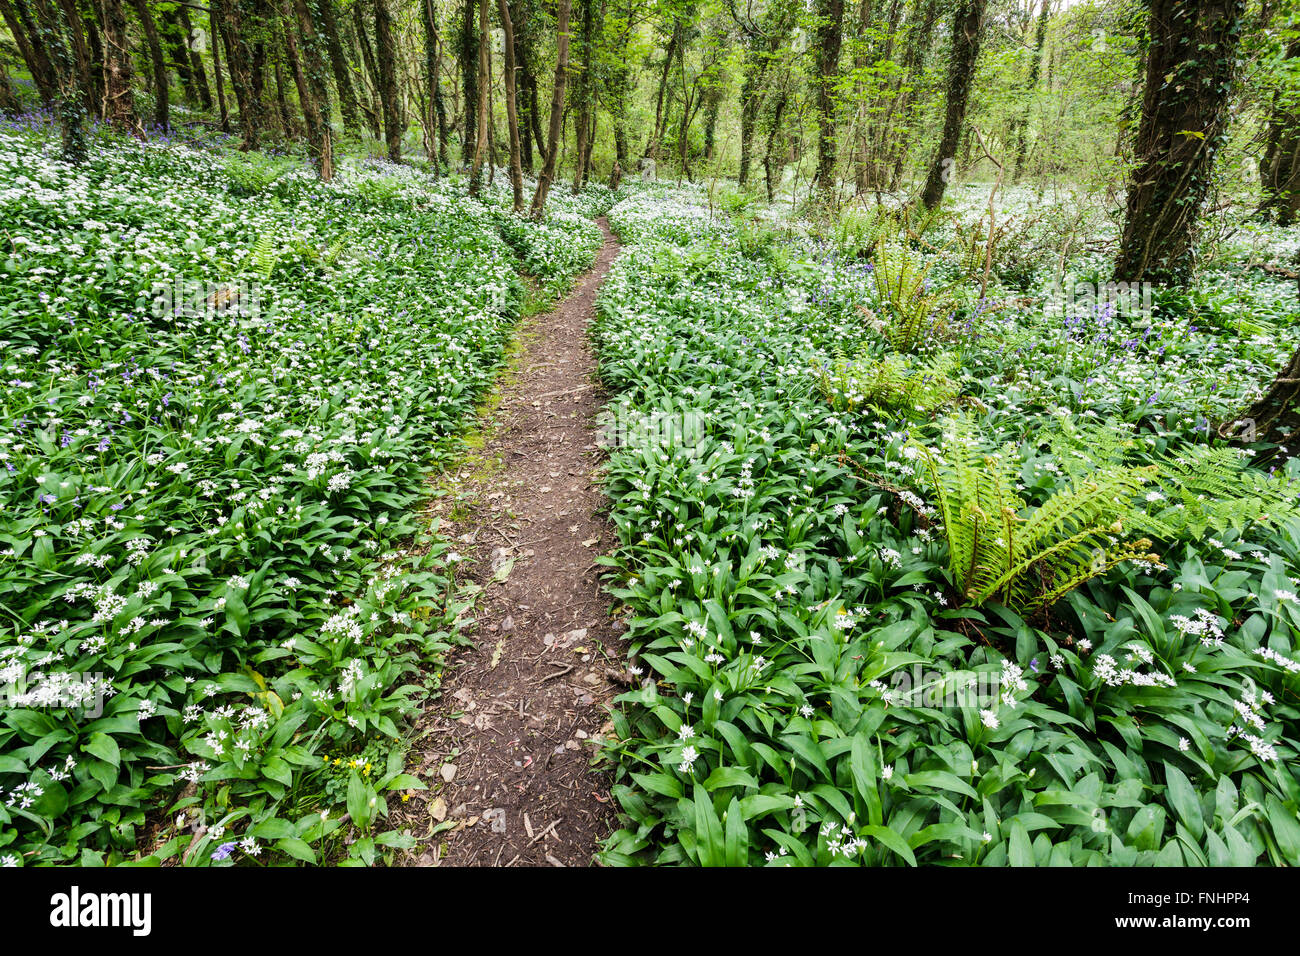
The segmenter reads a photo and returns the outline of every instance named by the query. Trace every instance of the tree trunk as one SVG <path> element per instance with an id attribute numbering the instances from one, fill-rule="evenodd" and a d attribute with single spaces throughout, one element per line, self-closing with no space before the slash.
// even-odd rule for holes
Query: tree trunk
<path id="1" fill-rule="evenodd" d="M 317 19 L 324 19 L 320 7 L 328 0 L 289 0 L 293 7 L 302 41 L 302 51 L 295 77 L 309 137 L 316 155 L 319 179 L 329 182 L 333 177 L 332 130 L 330 124 L 332 110 L 328 87 L 327 45 L 317 29 Z M 285 34 L 291 49 L 293 42 L 292 24 L 286 19 Z"/>
<path id="2" fill-rule="evenodd" d="M 1245 443 L 1270 442 L 1287 447 L 1286 458 L 1300 455 L 1300 363 L 1300 351 L 1296 351 L 1286 366 L 1277 376 L 1267 393 L 1236 419 L 1219 425 L 1217 431 L 1220 437 L 1234 439 Z"/>
<path id="3" fill-rule="evenodd" d="M 34 14 L 33 25 L 39 25 L 39 35 L 33 30 L 32 43 L 41 43 L 56 91 L 55 104 L 60 126 L 63 158 L 68 162 L 78 164 L 85 160 L 88 152 L 85 131 L 85 90 L 81 88 L 75 58 L 67 36 L 72 27 L 63 9 L 51 0 L 33 0 Z"/>
<path id="4" fill-rule="evenodd" d="M 1045 42 L 1050 15 L 1052 0 L 1042 0 L 1040 13 L 1036 26 L 1033 52 L 1029 74 L 1025 87 L 1025 106 L 1023 114 L 1017 121 L 1016 136 L 1016 152 L 1013 170 L 1013 182 L 1022 175 L 1027 153 L 1028 138 L 1027 134 L 1031 113 L 1033 96 L 1036 90 L 1041 69 L 1042 52 Z"/>
<path id="5" fill-rule="evenodd" d="M 487 0 L 478 0 L 478 23 L 477 70 L 475 86 L 477 91 L 476 118 L 476 136 L 469 182 L 469 194 L 475 197 L 479 195 L 481 185 L 480 181 L 488 147 L 490 117 L 489 113 L 488 46 L 488 13 Z M 467 101 L 466 107 L 467 115 L 471 107 Z"/>
<path id="6" fill-rule="evenodd" d="M 102 112 L 105 122 L 119 130 L 139 136 L 142 132 L 134 107 L 132 83 L 133 75 L 125 12 L 121 0 L 99 0 L 104 54 L 104 102 Z"/>
<path id="7" fill-rule="evenodd" d="M 764 159 L 764 166 L 765 186 L 769 204 L 775 201 L 775 184 L 773 176 L 773 160 L 778 138 L 780 134 L 784 111 L 787 103 L 788 94 L 783 90 L 774 104 L 772 124 L 768 134 Z"/>
<path id="8" fill-rule="evenodd" d="M 0 12 L 13 37 L 38 93 L 42 106 L 53 106 L 60 97 L 59 85 L 45 44 L 40 41 L 39 34 L 25 0 L 0 0 Z"/>
<path id="9" fill-rule="evenodd" d="M 133 0 L 133 5 L 140 19 L 148 47 L 153 70 L 155 93 L 155 123 L 164 133 L 170 129 L 169 110 L 169 80 L 160 37 L 157 26 L 145 0 Z"/>
<path id="10" fill-rule="evenodd" d="M 199 104 L 199 96 L 191 67 L 186 37 L 179 20 L 179 7 L 171 7 L 163 13 L 163 18 L 159 30 L 173 68 L 180 80 L 185 101 L 191 106 Z"/>
<path id="11" fill-rule="evenodd" d="M 514 45 L 513 55 L 517 70 L 517 109 L 519 116 L 521 159 L 521 170 L 531 175 L 533 168 L 533 130 L 538 118 L 533 115 L 536 108 L 536 93 L 532 76 L 529 46 L 527 41 L 529 17 L 529 4 L 523 0 L 514 0 L 510 8 Z M 539 149 L 545 144 L 538 143 Z"/>
<path id="12" fill-rule="evenodd" d="M 921 198 L 921 204 L 927 208 L 938 206 L 954 171 L 957 151 L 963 130 L 970 90 L 979 53 L 983 16 L 987 0 L 961 0 L 954 16 L 944 124 L 938 150 L 928 176 Z"/>
<path id="13" fill-rule="evenodd" d="M 319 32 L 323 35 L 327 48 L 331 69 L 339 97 L 340 112 L 344 129 L 349 131 L 361 129 L 357 96 L 349 64 L 343 47 L 337 13 L 335 7 L 335 0 L 319 0 Z"/>
<path id="14" fill-rule="evenodd" d="M 253 82 L 252 71 L 252 56 L 244 38 L 249 29 L 240 0 L 212 0 L 212 11 L 219 14 L 219 23 L 226 52 L 226 60 L 239 113 L 244 149 L 256 149 L 265 123 L 263 105 Z"/>
<path id="15" fill-rule="evenodd" d="M 193 28 L 186 7 L 178 7 L 177 10 L 186 41 L 191 73 L 199 98 L 201 106 L 205 109 L 211 109 L 213 102 L 213 96 L 209 87 L 207 75 L 198 45 L 197 31 Z M 216 60 L 215 43 L 214 39 L 214 73 Z"/>
<path id="16" fill-rule="evenodd" d="M 1279 224 L 1286 226 L 1295 222 L 1300 212 L 1300 105 L 1293 100 L 1276 104 L 1268 129 L 1266 159 L 1261 171 L 1262 184 L 1266 194 L 1262 210 L 1274 213 Z M 1294 38 L 1288 46 L 1286 56 L 1293 67 L 1300 62 L 1300 38 Z M 1292 29 L 1300 29 L 1299 24 Z"/>
<path id="17" fill-rule="evenodd" d="M 376 57 L 379 76 L 379 91 L 383 113 L 385 137 L 389 160 L 396 163 L 401 162 L 401 141 L 404 130 L 402 121 L 397 82 L 396 57 L 391 17 L 386 0 L 374 0 L 375 21 Z"/>
<path id="18" fill-rule="evenodd" d="M 577 110 L 575 122 L 576 140 L 576 159 L 572 191 L 576 195 L 580 190 L 584 177 L 592 93 L 591 70 L 593 59 L 594 0 L 580 0 L 582 7 L 580 45 L 582 68 L 578 73 L 573 91 L 572 101 Z"/>
<path id="19" fill-rule="evenodd" d="M 749 44 L 743 67 L 743 76 L 740 89 L 740 151 L 738 177 L 738 185 L 743 188 L 747 185 L 752 158 L 752 142 L 761 100 L 761 78 L 766 69 L 767 61 L 758 55 L 758 37 L 749 38 Z"/>
<path id="20" fill-rule="evenodd" d="M 68 28 L 68 37 L 80 79 L 80 85 L 86 94 L 86 106 L 92 116 L 98 115 L 103 95 L 101 77 L 104 71 L 101 46 L 98 56 L 92 57 L 87 38 L 95 28 L 93 16 L 87 16 L 78 8 L 76 0 L 58 0 L 63 9 Z"/>
<path id="21" fill-rule="evenodd" d="M 1127 196 L 1127 215 L 1115 268 L 1116 277 L 1125 281 L 1184 281 L 1194 266 L 1194 238 L 1199 213 L 1211 187 L 1214 159 L 1227 134 L 1229 97 L 1245 0 L 1151 0 L 1145 88 L 1135 150 L 1136 166 L 1132 171 Z"/>
<path id="22" fill-rule="evenodd" d="M 296 140 L 298 133 L 294 116 L 289 106 L 284 76 L 283 63 L 287 61 L 296 80 L 300 72 L 296 48 L 290 44 L 289 40 L 281 35 L 281 30 L 277 28 L 277 46 L 273 71 L 276 90 L 276 101 L 282 127 L 287 138 Z"/>
<path id="23" fill-rule="evenodd" d="M 477 143 L 477 105 L 479 101 L 478 82 L 478 56 L 479 42 L 475 22 L 475 0 L 465 0 L 462 11 L 461 26 L 457 51 L 461 74 L 464 117 L 462 137 L 462 164 L 466 166 L 471 164 Z"/>
<path id="24" fill-rule="evenodd" d="M 498 0 L 499 12 L 504 34 L 504 74 L 506 97 L 506 105 L 510 155 L 509 164 L 513 195 L 513 212 L 522 214 L 524 207 L 523 177 L 517 104 L 517 90 L 514 53 L 515 42 L 514 31 L 507 0 Z"/>
<path id="25" fill-rule="evenodd" d="M 366 28 L 363 11 L 365 4 L 359 0 L 353 6 L 354 21 L 357 43 L 360 49 L 363 68 L 374 90 L 378 91 L 380 85 L 379 72 Z M 372 135 L 379 139 L 382 134 L 382 126 L 380 116 L 382 105 L 378 111 L 368 106 L 365 111 Z"/>
<path id="26" fill-rule="evenodd" d="M 659 157 L 659 149 L 666 123 L 665 98 L 670 70 L 682 42 L 684 30 L 680 18 L 674 18 L 670 40 L 665 52 L 665 57 L 657 91 L 655 123 L 651 138 L 647 144 L 644 155 L 658 162 Z"/>
<path id="27" fill-rule="evenodd" d="M 549 123 L 549 135 L 547 153 L 532 202 L 530 213 L 532 219 L 540 221 L 544 212 L 546 200 L 554 175 L 560 149 L 560 138 L 562 129 L 564 96 L 567 77 L 569 40 L 570 0 L 558 0 L 557 27 L 557 61 Z"/>
<path id="28" fill-rule="evenodd" d="M 833 201 L 836 189 L 837 132 L 835 118 L 835 99 L 834 86 L 839 73 L 839 58 L 842 41 L 844 5 L 843 0 L 819 0 L 817 91 L 818 156 L 816 182 L 824 199 Z"/>
<path id="29" fill-rule="evenodd" d="M 215 90 L 219 111 L 220 129 L 227 134 L 230 130 L 229 117 L 224 88 L 224 80 L 221 67 L 220 51 L 222 42 L 222 32 L 217 0 L 210 0 L 209 13 L 209 30 L 213 60 L 213 73 Z"/>

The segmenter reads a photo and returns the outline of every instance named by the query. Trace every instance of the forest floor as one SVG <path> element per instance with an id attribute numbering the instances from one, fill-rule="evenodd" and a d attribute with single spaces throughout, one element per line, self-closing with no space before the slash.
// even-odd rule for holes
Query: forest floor
<path id="1" fill-rule="evenodd" d="M 611 619 L 594 558 L 612 547 L 614 536 L 604 517 L 605 499 L 594 483 L 603 454 L 595 427 L 604 401 L 587 335 L 597 292 L 619 248 L 602 218 L 605 242 L 593 266 L 554 311 L 521 323 L 514 360 L 484 416 L 480 441 L 444 479 L 443 491 L 433 507 L 445 536 L 464 554 L 466 575 L 481 587 L 475 614 L 474 646 L 451 655 L 439 697 L 419 719 L 408 763 L 429 781 L 432 788 L 401 808 L 415 835 L 442 833 L 410 862 L 419 865 L 590 865 L 599 844 L 616 826 L 607 782 L 590 768 L 609 729 L 607 705 L 626 683 L 619 623 Z"/>

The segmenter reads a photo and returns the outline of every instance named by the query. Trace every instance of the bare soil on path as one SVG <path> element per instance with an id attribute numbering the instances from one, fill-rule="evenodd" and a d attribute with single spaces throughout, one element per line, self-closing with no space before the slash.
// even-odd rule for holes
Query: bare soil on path
<path id="1" fill-rule="evenodd" d="M 591 767 L 602 737 L 609 732 L 608 701 L 627 687 L 622 625 L 612 619 L 594 558 L 612 548 L 617 538 L 604 517 L 606 502 L 595 482 L 604 454 L 595 425 L 604 401 L 587 335 L 598 291 L 619 247 L 601 218 L 605 242 L 595 263 L 554 311 L 521 324 L 522 355 L 504 379 L 483 448 L 462 462 L 433 508 L 480 587 L 471 647 L 452 653 L 438 697 L 420 717 L 409 762 L 431 786 L 401 806 L 399 820 L 422 842 L 409 862 L 417 865 L 590 866 L 599 843 L 615 826 L 608 778 Z M 426 842 L 429 831 L 451 824 Z"/>

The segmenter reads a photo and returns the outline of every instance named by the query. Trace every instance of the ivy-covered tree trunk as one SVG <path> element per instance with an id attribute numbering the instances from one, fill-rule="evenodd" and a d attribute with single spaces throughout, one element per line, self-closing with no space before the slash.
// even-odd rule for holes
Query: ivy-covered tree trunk
<path id="1" fill-rule="evenodd" d="M 513 196 L 513 212 L 523 213 L 525 202 L 523 188 L 523 180 L 517 100 L 516 68 L 514 58 L 515 39 L 513 25 L 507 0 L 498 0 L 499 14 L 504 35 L 503 49 L 507 120 L 509 139 L 509 167 Z"/>
<path id="2" fill-rule="evenodd" d="M 26 0 L 0 0 L 0 14 L 8 27 L 36 88 L 42 105 L 51 107 L 58 100 L 60 92 L 54 69 L 49 57 L 48 44 L 42 42 Z"/>
<path id="3" fill-rule="evenodd" d="M 579 0 L 582 4 L 580 46 L 582 65 L 580 70 L 576 71 L 576 80 L 573 87 L 572 102 L 576 110 L 575 122 L 576 142 L 575 154 L 576 158 L 572 191 L 576 195 L 580 190 L 584 178 L 592 102 L 592 85 L 591 70 L 594 57 L 593 37 L 595 0 Z"/>
<path id="4" fill-rule="evenodd" d="M 7 71 L 0 61 L 0 114 L 11 117 L 15 117 L 21 114 L 22 108 L 14 89 Z"/>
<path id="5" fill-rule="evenodd" d="M 85 93 L 87 109 L 92 116 L 99 116 L 103 97 L 103 77 L 105 68 L 94 17 L 85 15 L 84 11 L 78 7 L 77 0 L 58 0 L 68 25 L 67 36 L 80 78 L 79 83 Z M 95 40 L 93 52 L 91 38 Z"/>
<path id="6" fill-rule="evenodd" d="M 478 197 L 481 187 L 481 177 L 489 145 L 490 120 L 489 105 L 489 82 L 488 13 L 487 0 L 478 0 L 478 36 L 476 88 L 478 96 L 475 111 L 476 137 L 472 165 L 469 177 L 469 195 Z M 471 107 L 467 102 L 466 106 L 467 114 Z"/>
<path id="7" fill-rule="evenodd" d="M 457 55 L 460 66 L 464 120 L 462 126 L 462 164 L 468 166 L 472 161 L 477 142 L 478 66 L 478 55 L 479 41 L 476 24 L 476 0 L 465 0 L 462 10 L 457 48 Z"/>
<path id="8" fill-rule="evenodd" d="M 51 0 L 33 0 L 34 26 L 39 25 L 39 38 L 52 72 L 51 76 L 56 92 L 55 104 L 61 132 L 63 159 L 72 163 L 84 162 L 88 151 L 85 132 L 85 92 L 80 83 L 80 77 L 67 35 L 72 27 L 63 9 Z"/>
<path id="9" fill-rule="evenodd" d="M 213 75 L 216 100 L 218 105 L 220 129 L 226 133 L 230 132 L 229 116 L 225 94 L 225 81 L 223 76 L 220 52 L 222 44 L 222 30 L 217 0 L 210 0 L 209 11 L 209 33 L 213 62 Z"/>
<path id="10" fill-rule="evenodd" d="M 1042 0 L 1039 16 L 1036 23 L 1033 49 L 1029 72 L 1025 86 L 1025 104 L 1023 113 L 1016 121 L 1016 151 L 1013 169 L 1013 178 L 1018 179 L 1023 171 L 1028 149 L 1028 129 L 1034 93 L 1037 88 L 1041 67 L 1042 54 L 1045 43 L 1050 16 L 1052 0 Z"/>
<path id="11" fill-rule="evenodd" d="M 302 42 L 298 68 L 295 72 L 295 82 L 307 127 L 307 133 L 315 153 L 319 178 L 323 181 L 331 181 L 333 176 L 332 130 L 330 124 L 332 110 L 329 92 L 326 44 L 318 31 L 317 20 L 323 18 L 319 8 L 325 0 L 290 0 Z M 287 18 L 284 25 L 287 41 L 292 49 L 293 39 L 292 25 Z"/>
<path id="12" fill-rule="evenodd" d="M 562 128 L 564 96 L 567 79 L 569 52 L 570 0 L 558 0 L 557 25 L 557 61 L 549 121 L 548 140 L 546 154 L 530 209 L 530 218 L 540 222 L 544 213 L 546 200 L 554 175 L 560 149 L 560 139 Z"/>
<path id="13" fill-rule="evenodd" d="M 291 44 L 285 36 L 286 28 L 276 27 L 273 61 L 273 71 L 279 120 L 286 139 L 297 139 L 299 135 L 294 115 L 288 103 L 287 86 L 284 77 L 284 63 L 288 63 L 290 71 L 296 80 L 300 72 L 296 47 L 296 43 Z"/>
<path id="14" fill-rule="evenodd" d="M 173 6 L 163 10 L 159 30 L 162 41 L 172 66 L 180 80 L 183 95 L 186 102 L 191 105 L 199 105 L 199 95 L 191 67 L 186 39 L 179 22 L 179 7 Z"/>
<path id="15" fill-rule="evenodd" d="M 365 24 L 364 11 L 366 3 L 357 1 L 353 6 L 353 37 L 355 41 L 354 54 L 359 50 L 361 65 L 360 73 L 361 83 L 358 89 L 358 104 L 366 118 L 367 125 L 374 138 L 382 138 L 381 107 L 376 104 L 379 79 L 373 51 Z"/>
<path id="16" fill-rule="evenodd" d="M 844 0 L 819 0 L 817 38 L 818 42 L 817 101 L 818 158 L 816 176 L 817 187 L 825 199 L 833 199 L 836 190 L 838 135 L 835 114 L 835 86 L 839 76 L 839 59 L 843 34 Z"/>
<path id="17" fill-rule="evenodd" d="M 319 31 L 326 44 L 331 69 L 338 92 L 341 117 L 344 129 L 349 131 L 361 129 L 357 96 L 349 64 L 343 47 L 337 13 L 335 7 L 335 0 L 319 0 Z"/>
<path id="18" fill-rule="evenodd" d="M 253 83 L 252 72 L 252 57 L 246 40 L 248 25 L 241 0 L 212 0 L 212 10 L 219 15 L 218 21 L 226 53 L 226 60 L 237 105 L 244 149 L 256 149 L 265 124 L 264 107 Z"/>
<path id="19" fill-rule="evenodd" d="M 104 49 L 104 104 L 102 112 L 105 122 L 122 131 L 137 135 L 143 133 L 135 110 L 132 85 L 133 73 L 125 12 L 121 0 L 100 0 L 101 33 Z"/>
<path id="20" fill-rule="evenodd" d="M 155 99 L 155 125 L 165 132 L 170 129 L 169 108 L 169 79 L 160 36 L 156 23 L 145 0 L 132 0 L 134 8 L 140 20 L 149 52 L 153 71 Z"/>
<path id="21" fill-rule="evenodd" d="M 435 141 L 432 150 L 426 149 L 430 159 L 437 159 L 437 166 L 445 168 L 448 164 L 446 111 L 442 98 L 439 70 L 440 64 L 437 7 L 436 0 L 422 0 L 422 14 L 424 31 L 425 69 L 428 92 L 428 115 L 426 125 Z"/>
<path id="22" fill-rule="evenodd" d="M 1279 225 L 1292 225 L 1300 214 L 1300 101 L 1300 91 L 1288 90 L 1276 100 L 1268 128 L 1265 162 L 1261 170 L 1262 183 L 1266 194 L 1262 209 L 1275 214 Z M 1291 40 L 1286 51 L 1286 57 L 1292 67 L 1300 63 L 1300 36 Z"/>
<path id="23" fill-rule="evenodd" d="M 401 142 L 404 129 L 397 85 L 396 49 L 393 35 L 391 15 L 386 0 L 374 0 L 376 55 L 379 78 L 379 93 L 383 112 L 384 130 L 389 160 L 396 163 L 401 161 Z"/>
<path id="24" fill-rule="evenodd" d="M 921 197 L 921 204 L 929 209 L 939 205 L 955 169 L 956 157 L 964 126 L 971 84 L 978 59 L 986 0 L 961 0 L 957 6 L 953 21 L 952 45 L 948 77 L 944 122 L 938 150 L 929 172 Z"/>
<path id="25" fill-rule="evenodd" d="M 1246 0 L 1150 0 L 1145 90 L 1135 148 L 1135 165 L 1129 177 L 1125 221 L 1114 276 L 1123 281 L 1184 281 L 1193 269 L 1195 232 L 1202 206 L 1210 191 L 1215 158 L 1227 134 L 1229 96 Z"/>
<path id="26" fill-rule="evenodd" d="M 1219 436 L 1249 443 L 1260 441 L 1272 442 L 1287 448 L 1286 457 L 1300 456 L 1300 350 L 1291 357 L 1286 367 L 1281 370 L 1266 393 L 1249 408 L 1234 420 L 1221 424 L 1218 429 Z"/>

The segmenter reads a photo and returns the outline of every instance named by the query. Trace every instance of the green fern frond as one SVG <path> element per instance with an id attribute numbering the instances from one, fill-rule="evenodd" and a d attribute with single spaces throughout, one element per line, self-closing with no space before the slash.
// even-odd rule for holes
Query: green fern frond
<path id="1" fill-rule="evenodd" d="M 250 252 L 250 260 L 252 269 L 262 280 L 268 280 L 271 276 L 277 263 L 279 254 L 270 235 L 262 234 L 256 241 Z"/>
<path id="2" fill-rule="evenodd" d="M 1043 606 L 1123 560 L 1157 560 L 1147 540 L 1125 541 L 1120 538 L 1136 492 L 1152 478 L 1152 468 L 1113 466 L 1100 469 L 1053 495 L 1040 508 L 1030 508 L 1014 490 L 1013 449 L 994 454 L 986 453 L 970 419 L 960 415 L 945 422 L 941 450 L 915 442 L 910 443 L 933 490 L 949 547 L 949 571 L 968 602 L 978 604 L 995 598 L 1023 612 Z"/>

